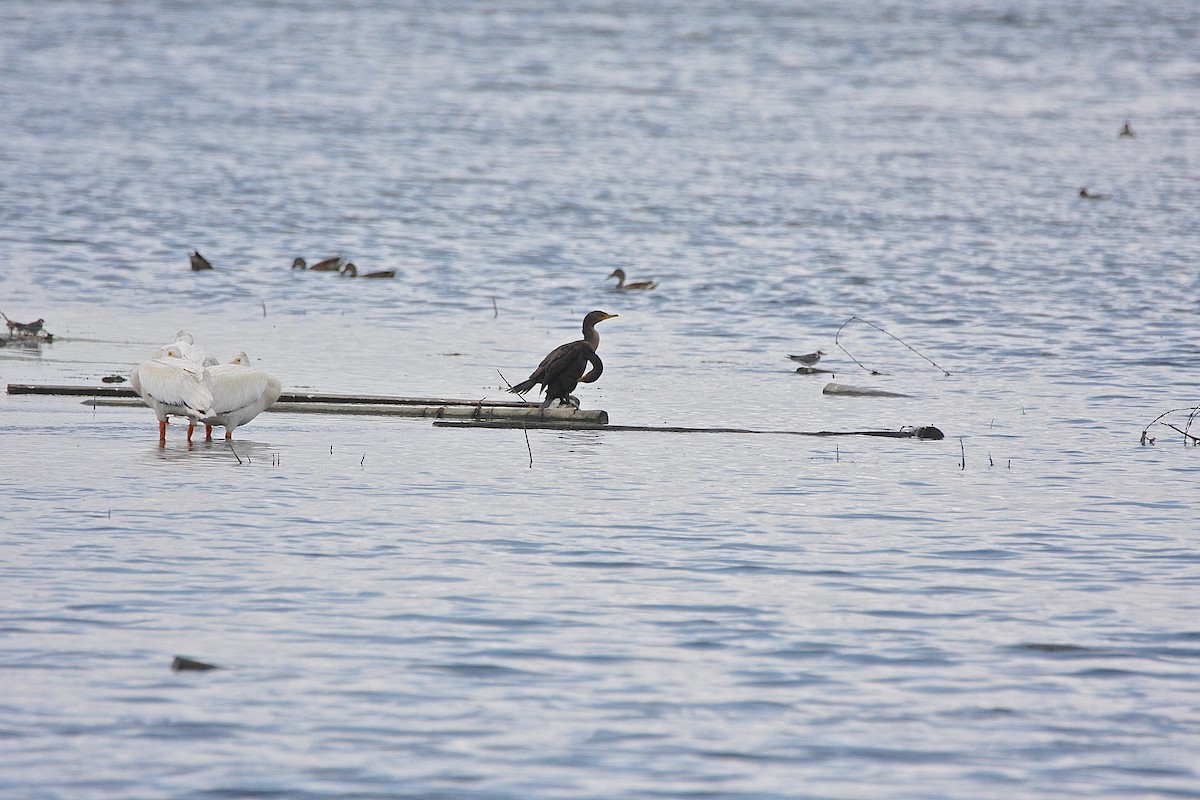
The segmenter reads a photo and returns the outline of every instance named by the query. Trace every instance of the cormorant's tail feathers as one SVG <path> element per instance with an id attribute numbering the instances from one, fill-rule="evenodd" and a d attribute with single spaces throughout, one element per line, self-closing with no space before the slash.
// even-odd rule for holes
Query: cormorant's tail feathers
<path id="1" fill-rule="evenodd" d="M 532 379 L 528 379 L 508 388 L 510 392 L 523 394 L 533 389 L 538 383 L 538 382 Z"/>

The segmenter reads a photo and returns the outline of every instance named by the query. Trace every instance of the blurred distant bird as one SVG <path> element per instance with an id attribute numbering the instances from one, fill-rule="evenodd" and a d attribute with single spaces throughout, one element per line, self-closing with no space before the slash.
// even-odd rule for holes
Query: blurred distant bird
<path id="1" fill-rule="evenodd" d="M 514 393 L 525 393 L 540 384 L 544 387 L 545 399 L 540 408 L 546 408 L 556 399 L 579 407 L 579 400 L 570 394 L 580 382 L 595 382 L 603 373 L 603 364 L 596 352 L 599 344 L 599 335 L 595 328 L 597 323 L 619 316 L 598 310 L 594 310 L 585 316 L 582 327 L 583 339 L 561 345 L 550 352 L 528 378 L 508 390 Z M 584 371 L 590 362 L 592 370 L 584 375 Z"/>
<path id="2" fill-rule="evenodd" d="M 1129 120 L 1125 120 L 1124 124 L 1118 134 L 1118 138 L 1134 138 L 1136 135 L 1131 126 L 1131 122 Z"/>
<path id="3" fill-rule="evenodd" d="M 1112 197 L 1110 194 L 1096 193 L 1091 192 L 1085 187 L 1080 189 L 1078 196 L 1081 198 L 1095 200 L 1108 200 Z"/>
<path id="4" fill-rule="evenodd" d="M 787 357 L 792 360 L 807 366 L 812 366 L 819 362 L 821 357 L 826 354 L 822 351 L 818 350 L 807 354 L 799 355 L 788 355 Z"/>
<path id="5" fill-rule="evenodd" d="M 154 411 L 159 423 L 159 442 L 165 442 L 169 416 L 187 417 L 189 421 L 187 438 L 190 443 L 196 422 L 209 413 L 213 400 L 208 370 L 203 364 L 185 356 L 180 342 L 176 342 L 159 349 L 151 359 L 135 367 L 130 374 L 131 386 Z"/>
<path id="6" fill-rule="evenodd" d="M 359 275 L 356 267 L 353 263 L 347 262 L 341 270 L 341 277 L 383 279 L 390 279 L 395 278 L 396 274 L 395 270 L 377 271 L 367 273 Z"/>
<path id="7" fill-rule="evenodd" d="M 197 250 L 189 254 L 190 263 L 192 271 L 197 271 L 212 270 L 213 268 L 210 262 L 201 255 Z"/>
<path id="8" fill-rule="evenodd" d="M 210 413 L 201 420 L 205 425 L 205 439 L 210 441 L 213 426 L 220 425 L 226 429 L 225 439 L 231 439 L 234 429 L 246 424 L 277 401 L 281 394 L 281 382 L 262 370 L 254 369 L 245 352 L 240 352 L 228 363 L 209 367 L 213 400 Z"/>
<path id="9" fill-rule="evenodd" d="M 616 277 L 618 282 L 615 288 L 620 291 L 652 290 L 659 284 L 654 281 L 644 281 L 626 282 L 626 274 L 623 269 L 616 268 L 605 280 Z"/>
<path id="10" fill-rule="evenodd" d="M 14 332 L 26 336 L 35 336 L 43 330 L 44 323 L 44 319 L 40 318 L 30 323 L 21 323 L 8 319 L 5 315 L 6 326 L 10 334 Z"/>
<path id="11" fill-rule="evenodd" d="M 336 272 L 340 270 L 345 262 L 344 256 L 339 255 L 334 257 L 329 258 L 319 261 L 309 267 L 304 258 L 297 257 L 293 262 L 292 269 L 296 269 L 323 272 Z"/>

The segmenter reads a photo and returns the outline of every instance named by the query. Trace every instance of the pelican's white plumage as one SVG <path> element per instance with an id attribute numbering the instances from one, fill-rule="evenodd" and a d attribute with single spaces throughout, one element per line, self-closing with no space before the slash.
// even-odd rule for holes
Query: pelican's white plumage
<path id="1" fill-rule="evenodd" d="M 189 418 L 188 436 L 190 440 L 195 423 L 210 412 L 213 402 L 209 373 L 202 363 L 187 357 L 181 343 L 173 343 L 159 349 L 151 359 L 135 367 L 130 376 L 132 387 L 154 411 L 159 423 L 160 441 L 164 441 L 168 416 L 185 416 Z"/>
<path id="2" fill-rule="evenodd" d="M 281 395 L 281 382 L 266 372 L 252 367 L 248 356 L 242 351 L 228 363 L 209 367 L 213 398 L 212 411 L 202 420 L 206 426 L 206 439 L 211 438 L 211 427 L 221 425 L 226 429 L 225 438 L 231 440 L 233 430 L 251 421 L 260 413 L 275 403 Z"/>
<path id="3" fill-rule="evenodd" d="M 176 333 L 175 344 L 180 347 L 184 358 L 198 362 L 205 367 L 211 367 L 219 364 L 219 360 L 208 353 L 203 347 L 195 345 L 193 336 L 188 332 L 181 330 Z"/>

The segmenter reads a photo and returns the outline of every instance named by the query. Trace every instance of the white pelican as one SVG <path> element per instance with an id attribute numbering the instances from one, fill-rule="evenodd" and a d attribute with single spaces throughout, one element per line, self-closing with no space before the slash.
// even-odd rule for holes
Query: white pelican
<path id="1" fill-rule="evenodd" d="M 614 269 L 606 279 L 616 278 L 618 282 L 616 288 L 617 290 L 623 291 L 653 290 L 658 284 L 654 281 L 642 281 L 626 282 L 626 274 L 622 268 Z"/>
<path id="2" fill-rule="evenodd" d="M 208 370 L 200 363 L 186 357 L 180 343 L 173 343 L 160 349 L 153 358 L 135 367 L 130 376 L 131 386 L 154 411 L 159 423 L 159 441 L 164 443 L 169 415 L 189 417 L 187 438 L 190 443 L 196 422 L 209 413 L 213 403 Z"/>
<path id="3" fill-rule="evenodd" d="M 202 419 L 206 427 L 206 441 L 211 439 L 212 427 L 218 425 L 226 427 L 225 439 L 231 439 L 233 430 L 251 421 L 260 413 L 275 403 L 281 395 L 281 382 L 264 371 L 251 367 L 249 357 L 241 351 L 228 363 L 210 367 L 213 402 L 211 412 Z"/>
<path id="4" fill-rule="evenodd" d="M 180 330 L 176 333 L 175 345 L 179 346 L 184 358 L 190 360 L 198 362 L 205 367 L 215 366 L 219 363 L 218 359 L 206 352 L 203 347 L 195 345 L 193 336 L 188 332 Z"/>

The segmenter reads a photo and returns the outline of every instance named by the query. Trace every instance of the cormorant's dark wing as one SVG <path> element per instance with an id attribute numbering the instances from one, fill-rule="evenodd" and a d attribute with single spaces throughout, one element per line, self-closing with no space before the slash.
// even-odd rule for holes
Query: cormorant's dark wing
<path id="1" fill-rule="evenodd" d="M 551 351 L 527 379 L 513 387 L 511 391 L 523 393 L 540 384 L 546 386 L 569 383 L 572 389 L 589 361 L 588 354 L 595 358 L 595 351 L 582 339 L 559 346 Z"/>

